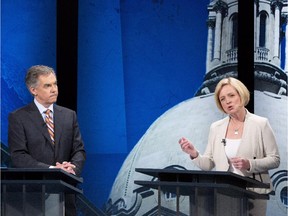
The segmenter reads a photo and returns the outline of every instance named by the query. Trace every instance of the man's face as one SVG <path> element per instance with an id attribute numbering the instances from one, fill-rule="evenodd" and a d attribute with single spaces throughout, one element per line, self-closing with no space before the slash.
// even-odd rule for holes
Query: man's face
<path id="1" fill-rule="evenodd" d="M 36 100 L 45 107 L 48 108 L 49 106 L 57 101 L 58 93 L 58 89 L 57 80 L 54 74 L 50 73 L 52 74 L 47 75 L 43 75 L 39 76 L 38 80 L 38 84 L 37 87 L 34 88 L 30 87 L 30 89 L 31 93 L 35 96 Z"/>

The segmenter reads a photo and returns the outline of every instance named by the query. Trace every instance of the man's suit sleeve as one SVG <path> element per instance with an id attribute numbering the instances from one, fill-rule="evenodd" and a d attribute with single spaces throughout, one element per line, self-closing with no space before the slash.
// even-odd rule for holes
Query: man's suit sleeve
<path id="1" fill-rule="evenodd" d="M 49 168 L 49 165 L 38 161 L 33 158 L 29 153 L 29 149 L 28 149 L 26 144 L 27 140 L 25 134 L 25 128 L 22 122 L 21 123 L 21 118 L 19 114 L 15 113 L 11 113 L 9 116 L 8 120 L 9 124 L 8 129 L 8 140 L 12 163 L 13 167 L 24 168 Z"/>
<path id="2" fill-rule="evenodd" d="M 76 165 L 76 170 L 75 168 L 76 175 L 80 175 L 86 159 L 86 154 L 84 148 L 84 144 L 81 135 L 77 118 L 76 114 L 73 110 L 73 126 L 74 130 L 73 144 L 73 150 L 71 156 L 71 161 L 69 161 L 75 165 Z"/>

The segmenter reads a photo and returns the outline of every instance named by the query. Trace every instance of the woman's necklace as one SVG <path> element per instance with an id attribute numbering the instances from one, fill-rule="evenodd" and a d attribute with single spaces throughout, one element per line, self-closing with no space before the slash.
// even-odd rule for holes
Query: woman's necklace
<path id="1" fill-rule="evenodd" d="M 234 135 L 238 135 L 239 133 L 239 129 L 240 131 L 241 126 L 243 126 L 243 123 L 241 123 L 237 128 L 233 128 L 234 132 Z M 231 119 L 234 125 L 236 126 L 235 122 Z"/>

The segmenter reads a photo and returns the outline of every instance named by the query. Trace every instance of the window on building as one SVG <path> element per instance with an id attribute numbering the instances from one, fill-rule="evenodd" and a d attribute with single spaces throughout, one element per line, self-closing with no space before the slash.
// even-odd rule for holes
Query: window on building
<path id="1" fill-rule="evenodd" d="M 234 49 L 238 47 L 238 14 L 234 14 L 232 17 L 232 35 L 231 48 Z"/>
<path id="2" fill-rule="evenodd" d="M 259 37 L 259 47 L 265 47 L 266 45 L 266 29 L 267 15 L 265 13 L 261 13 L 260 16 L 260 29 L 259 34 L 260 32 Z"/>

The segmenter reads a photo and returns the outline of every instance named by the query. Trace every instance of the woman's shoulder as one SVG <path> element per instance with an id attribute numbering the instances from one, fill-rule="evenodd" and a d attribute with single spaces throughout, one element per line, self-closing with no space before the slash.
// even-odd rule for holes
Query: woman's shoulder
<path id="1" fill-rule="evenodd" d="M 261 116 L 251 113 L 247 113 L 246 119 L 245 121 L 261 123 L 266 124 L 264 123 L 268 122 L 268 119 L 265 117 Z"/>
<path id="2" fill-rule="evenodd" d="M 211 126 L 211 128 L 213 128 L 228 124 L 229 120 L 229 119 L 228 115 L 227 117 L 225 117 L 212 123 Z"/>

